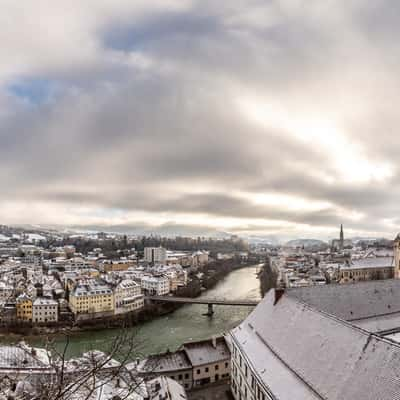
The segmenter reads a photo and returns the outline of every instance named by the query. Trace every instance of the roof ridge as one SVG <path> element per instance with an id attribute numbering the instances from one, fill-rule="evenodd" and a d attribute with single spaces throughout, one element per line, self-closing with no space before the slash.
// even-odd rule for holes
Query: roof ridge
<path id="1" fill-rule="evenodd" d="M 369 285 L 376 284 L 381 285 L 385 282 L 392 281 L 398 281 L 400 287 L 400 279 L 396 278 L 391 278 L 387 279 L 375 280 L 364 281 L 350 282 L 345 284 L 337 282 L 335 282 L 325 285 L 326 286 L 339 287 L 343 287 L 343 288 L 354 285 L 364 285 L 371 284 Z M 290 288 L 286 288 L 285 292 L 289 293 L 292 292 L 300 292 L 300 291 L 305 289 L 309 289 L 313 290 L 314 288 L 313 286 L 310 286 L 306 287 L 302 287 L 298 288 L 296 287 Z M 315 288 L 319 288 L 321 286 L 315 286 Z"/>

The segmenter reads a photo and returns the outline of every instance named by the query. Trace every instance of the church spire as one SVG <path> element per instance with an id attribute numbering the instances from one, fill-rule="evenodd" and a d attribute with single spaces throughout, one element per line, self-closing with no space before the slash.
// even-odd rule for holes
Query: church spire
<path id="1" fill-rule="evenodd" d="M 343 224 L 341 224 L 340 233 L 340 249 L 343 250 L 344 246 L 344 239 Z"/>

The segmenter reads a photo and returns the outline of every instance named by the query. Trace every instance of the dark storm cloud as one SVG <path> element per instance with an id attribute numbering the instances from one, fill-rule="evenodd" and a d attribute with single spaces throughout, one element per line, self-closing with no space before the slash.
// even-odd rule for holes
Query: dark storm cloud
<path id="1" fill-rule="evenodd" d="M 262 221 L 269 221 L 264 232 L 304 232 L 308 229 L 335 230 L 340 222 L 359 233 L 392 233 L 399 209 L 397 203 L 400 187 L 396 158 L 400 148 L 395 128 L 400 122 L 396 108 L 399 58 L 393 54 L 395 36 L 398 30 L 394 1 L 369 4 L 355 0 L 342 7 L 335 2 L 243 1 L 230 2 L 176 2 L 144 4 L 137 8 L 129 3 L 107 4 L 106 11 L 95 6 L 90 14 L 77 3 L 65 18 L 65 32 L 51 23 L 54 10 L 43 14 L 44 22 L 57 38 L 58 47 L 46 36 L 42 43 L 24 41 L 30 34 L 28 25 L 21 27 L 21 38 L 15 39 L 15 52 L 20 45 L 20 57 L 3 56 L 0 72 L 0 155 L 2 162 L 0 181 L 3 188 L 0 200 L 7 210 L 27 199 L 33 204 L 49 204 L 44 222 L 63 223 L 59 209 L 76 210 L 74 224 L 93 224 L 92 213 L 104 224 L 122 226 L 114 218 L 113 209 L 128 213 L 140 211 L 159 219 L 159 227 L 180 214 L 204 217 L 204 225 L 215 231 L 216 221 L 233 218 L 239 222 L 229 228 L 238 231 L 263 231 Z M 298 199 L 300 207 L 292 207 L 285 203 L 271 205 L 255 200 L 264 194 L 289 196 L 292 204 Z M 262 105 L 255 118 L 250 115 L 253 103 Z M 79 42 L 82 46 L 69 46 L 68 37 Z M 25 61 L 23 68 L 15 62 L 23 56 Z M 60 49 L 64 48 L 65 58 L 60 57 Z"/>

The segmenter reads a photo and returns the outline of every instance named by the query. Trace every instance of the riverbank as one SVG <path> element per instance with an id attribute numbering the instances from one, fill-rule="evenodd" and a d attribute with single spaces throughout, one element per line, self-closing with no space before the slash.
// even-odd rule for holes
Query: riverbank
<path id="1" fill-rule="evenodd" d="M 149 303 L 148 301 L 143 309 L 122 315 L 116 315 L 73 322 L 67 321 L 45 326 L 33 326 L 30 324 L 19 324 L 0 326 L 0 337 L 10 336 L 22 338 L 39 336 L 44 335 L 51 336 L 71 334 L 79 332 L 108 329 L 128 328 L 133 327 L 152 320 L 172 313 L 184 306 L 184 304 L 168 303 Z M 205 290 L 209 290 L 213 288 L 228 275 L 232 272 L 239 269 L 251 266 L 250 262 L 241 262 L 238 260 L 224 260 L 222 261 L 216 261 L 205 265 L 194 274 L 190 276 L 190 282 L 187 286 L 178 290 L 175 295 L 179 297 L 188 297 L 195 298 L 200 296 Z"/>
<path id="2" fill-rule="evenodd" d="M 180 307 L 175 311 L 131 327 L 125 328 L 132 334 L 139 345 L 138 352 L 139 359 L 150 354 L 160 353 L 177 350 L 184 342 L 205 340 L 213 336 L 220 336 L 232 329 L 242 322 L 252 310 L 252 308 L 237 306 L 214 306 L 214 316 L 210 318 L 203 315 L 207 310 L 207 306 L 195 304 L 188 304 Z M 256 300 L 260 300 L 260 283 L 257 277 L 257 272 L 261 266 L 255 265 L 234 270 L 217 283 L 215 287 L 201 293 L 200 297 L 211 298 L 220 298 Z M 87 331 L 72 332 L 69 336 L 69 343 L 67 351 L 67 357 L 76 357 L 89 350 L 96 349 L 107 352 L 111 344 L 121 333 L 121 329 L 107 328 L 109 329 L 94 329 Z M 46 337 L 50 336 L 59 351 L 63 351 L 65 344 L 65 336 L 60 334 L 28 337 L 22 338 L 33 346 L 43 347 Z M 0 338 L 0 342 L 4 344 L 16 343 L 22 337 L 8 336 Z"/>
<path id="3" fill-rule="evenodd" d="M 270 258 L 268 256 L 259 274 L 260 284 L 260 291 L 261 297 L 264 297 L 267 292 L 272 289 L 277 287 L 277 283 L 279 274 L 279 271 L 274 266 L 271 262 Z"/>

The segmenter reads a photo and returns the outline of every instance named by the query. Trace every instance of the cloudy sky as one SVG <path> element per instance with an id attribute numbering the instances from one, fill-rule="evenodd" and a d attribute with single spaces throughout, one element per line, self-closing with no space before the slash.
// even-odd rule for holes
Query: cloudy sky
<path id="1" fill-rule="evenodd" d="M 339 224 L 344 223 L 347 235 L 375 235 L 391 237 L 399 230 L 400 175 L 397 162 L 400 153 L 399 124 L 400 53 L 398 48 L 400 3 L 394 0 L 350 0 L 343 2 L 324 0 L 65 0 L 0 1 L 0 223 L 61 224 L 78 226 L 141 227 L 155 230 L 172 226 L 188 232 L 224 231 L 247 235 L 275 235 L 289 237 L 331 237 L 338 234 Z"/>

